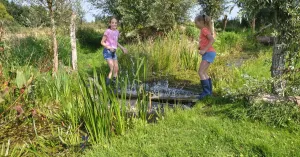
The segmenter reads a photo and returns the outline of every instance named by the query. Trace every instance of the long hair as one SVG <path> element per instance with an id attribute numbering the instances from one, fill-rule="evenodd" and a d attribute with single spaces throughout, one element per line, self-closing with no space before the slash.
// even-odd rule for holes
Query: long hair
<path id="1" fill-rule="evenodd" d="M 117 20 L 118 22 L 118 19 L 114 16 L 112 16 L 109 21 L 109 24 L 110 24 L 113 19 Z M 109 25 L 108 28 L 111 29 L 111 26 Z"/>
<path id="2" fill-rule="evenodd" d="M 198 15 L 197 17 L 196 15 L 195 22 L 203 22 L 205 27 L 207 27 L 210 31 L 213 37 L 215 35 L 214 31 L 213 33 L 212 22 L 211 17 L 206 15 Z"/>

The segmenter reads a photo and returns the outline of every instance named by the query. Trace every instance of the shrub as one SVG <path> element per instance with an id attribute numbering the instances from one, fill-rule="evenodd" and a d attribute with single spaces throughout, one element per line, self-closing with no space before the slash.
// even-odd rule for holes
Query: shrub
<path id="1" fill-rule="evenodd" d="M 49 57 L 50 49 L 49 42 L 50 44 L 50 39 L 46 37 L 41 37 L 37 38 L 30 36 L 29 37 L 21 38 L 14 38 L 9 41 L 8 42 L 9 47 L 7 49 L 7 62 L 8 60 L 10 65 L 13 64 L 22 66 L 27 65 L 39 66 L 43 61 L 44 63 L 45 58 Z"/>
<path id="2" fill-rule="evenodd" d="M 218 52 L 223 53 L 233 53 L 237 51 L 241 51 L 242 50 L 243 40 L 243 36 L 233 32 L 222 32 L 217 35 L 217 39 L 214 45 Z"/>
<path id="3" fill-rule="evenodd" d="M 91 28 L 85 27 L 83 28 L 79 28 L 76 33 L 76 35 L 81 47 L 83 48 L 92 49 L 90 50 L 95 50 L 99 48 L 100 48 L 100 43 L 102 38 L 102 34 L 98 32 Z"/>
<path id="4" fill-rule="evenodd" d="M 187 26 L 185 32 L 185 34 L 189 37 L 194 39 L 197 40 L 199 39 L 200 32 L 199 29 L 198 29 L 195 27 L 191 26 Z"/>

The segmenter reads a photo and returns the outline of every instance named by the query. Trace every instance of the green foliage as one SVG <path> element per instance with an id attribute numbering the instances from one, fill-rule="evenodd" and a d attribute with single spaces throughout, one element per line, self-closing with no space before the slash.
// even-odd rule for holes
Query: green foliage
<path id="1" fill-rule="evenodd" d="M 200 61 L 200 57 L 197 52 L 197 46 L 189 41 L 189 40 L 185 35 L 181 35 L 178 31 L 172 31 L 168 33 L 167 37 L 162 37 L 154 40 L 154 41 L 150 40 L 146 42 L 142 43 L 138 45 L 129 45 L 128 48 L 129 52 L 133 54 L 137 60 L 141 56 L 147 56 L 148 74 L 159 72 L 166 73 L 178 72 L 178 69 L 185 70 L 192 70 L 196 71 L 198 69 L 198 65 Z M 120 65 L 126 67 L 130 67 L 130 58 L 121 56 L 119 61 Z M 131 73 L 131 69 L 125 69 L 130 71 Z"/>
<path id="2" fill-rule="evenodd" d="M 15 22 L 22 26 L 29 27 L 36 27 L 43 26 L 41 25 L 49 26 L 47 11 L 43 7 L 39 6 L 23 6 L 15 3 L 14 1 L 0 0 L 0 2 L 2 2 L 7 9 L 8 13 L 15 19 Z"/>
<path id="3" fill-rule="evenodd" d="M 0 20 L 3 21 L 12 21 L 13 19 L 13 18 L 7 11 L 5 6 L 1 3 L 0 4 L 0 11 L 1 9 L 0 14 Z"/>
<path id="4" fill-rule="evenodd" d="M 115 15 L 122 20 L 122 28 L 127 32 L 138 30 L 142 28 L 153 28 L 157 30 L 168 30 L 172 29 L 175 24 L 181 23 L 187 20 L 187 12 L 189 8 L 193 5 L 193 2 L 185 0 L 184 1 L 178 0 L 143 0 L 139 1 L 119 0 L 113 0 L 115 1 L 107 0 L 92 0 L 90 1 L 99 7 L 102 8 L 108 13 L 112 15 Z M 101 5 L 104 3 L 106 5 Z M 157 14 L 162 13 L 164 14 Z"/>
<path id="5" fill-rule="evenodd" d="M 153 4 L 149 6 L 151 9 L 149 12 L 149 19 L 147 19 L 147 23 L 151 26 L 160 30 L 168 30 L 172 28 L 176 24 L 180 24 L 188 20 L 187 12 L 191 7 L 193 4 L 193 0 L 157 0 L 151 3 Z"/>
<path id="6" fill-rule="evenodd" d="M 139 125 L 124 136 L 112 139 L 110 144 L 105 144 L 99 145 L 88 151 L 85 155 L 90 157 L 97 156 L 155 156 L 159 157 L 164 156 L 299 156 L 299 140 L 295 137 L 299 136 L 299 132 L 291 132 L 281 129 L 273 128 L 257 122 L 251 122 L 244 120 L 235 121 L 225 116 L 220 116 L 221 112 L 217 108 L 224 108 L 224 110 L 234 110 L 234 107 L 230 108 L 231 104 L 226 102 L 219 106 L 204 107 L 204 103 L 191 110 L 177 110 L 173 112 L 169 112 L 164 116 L 164 120 L 160 121 L 156 124 L 147 126 Z M 207 110 L 215 111 L 215 114 L 208 114 Z M 223 98 L 220 102 L 224 102 Z"/>
<path id="7" fill-rule="evenodd" d="M 43 63 L 46 64 L 45 61 L 47 61 L 47 58 L 49 58 L 50 47 L 48 46 L 50 42 L 49 38 L 45 37 L 40 37 L 38 38 L 29 36 L 29 37 L 17 39 L 16 40 L 12 39 L 11 40 L 7 42 L 10 46 L 7 51 L 5 58 L 6 58 L 4 62 L 6 62 L 6 64 L 11 65 L 13 64 L 22 66 L 27 65 L 32 65 L 37 66 L 37 67 Z"/>
<path id="8" fill-rule="evenodd" d="M 28 78 L 28 74 L 27 73 L 27 78 L 25 75 L 23 71 L 21 71 L 17 70 L 16 75 L 16 83 L 17 87 L 21 89 L 24 85 L 26 85 L 28 79 L 29 81 L 30 74 Z M 26 72 L 31 72 L 29 70 Z"/>
<path id="9" fill-rule="evenodd" d="M 241 51 L 242 49 L 243 44 L 245 44 L 245 36 L 243 36 L 233 32 L 222 32 L 224 33 L 220 33 L 217 35 L 217 39 L 214 45 L 219 53 L 231 53 L 231 54 L 238 51 Z"/>
<path id="10" fill-rule="evenodd" d="M 137 113 L 139 120 L 126 115 L 127 108 L 125 96 L 128 82 L 137 84 L 154 79 L 171 78 L 170 83 L 179 88 L 187 86 L 197 92 L 199 91 L 199 78 L 197 72 L 201 58 L 197 51 L 198 43 L 189 38 L 193 36 L 197 39 L 197 31 L 193 26 L 183 34 L 175 30 L 162 37 L 136 44 L 127 45 L 130 54 L 123 54 L 118 50 L 120 73 L 119 81 L 122 94 L 117 97 L 111 88 L 106 88 L 104 79 L 108 68 L 100 49 L 92 48 L 94 44 L 84 47 L 86 40 L 99 43 L 100 39 L 96 39 L 98 30 L 85 30 L 81 32 L 78 50 L 79 68 L 82 79 L 75 73 L 66 72 L 68 67 L 62 67 L 55 77 L 47 73 L 40 73 L 38 67 L 47 64 L 44 60 L 49 54 L 49 37 L 28 37 L 20 39 L 11 38 L 8 43 L 6 64 L 3 64 L 6 77 L 8 72 L 15 73 L 16 77 L 9 78 L 11 86 L 22 86 L 30 73 L 34 74 L 34 88 L 30 88 L 19 101 L 25 112 L 24 119 L 18 118 L 21 124 L 23 133 L 34 138 L 30 140 L 24 139 L 18 141 L 26 141 L 25 145 L 21 147 L 14 143 L 10 148 L 9 154 L 16 157 L 20 152 L 24 156 L 45 156 L 49 154 L 60 156 L 75 156 L 75 153 L 82 151 L 78 146 L 83 142 L 80 137 L 89 135 L 89 144 L 97 143 L 101 145 L 94 147 L 96 152 L 88 152 L 87 155 L 102 156 L 148 156 L 228 156 L 273 156 L 298 156 L 299 141 L 297 141 L 299 125 L 299 108 L 294 105 L 286 103 L 280 104 L 272 104 L 253 101 L 252 97 L 271 92 L 271 77 L 269 72 L 271 64 L 271 52 L 269 47 L 262 47 L 258 44 L 258 49 L 243 49 L 247 47 L 253 47 L 248 38 L 248 32 L 222 32 L 217 35 L 215 46 L 218 51 L 216 61 L 211 65 L 209 73 L 213 79 L 215 97 L 204 100 L 194 109 L 187 111 L 183 111 L 178 108 L 170 111 L 166 108 L 163 120 L 154 125 L 145 123 L 149 96 L 141 85 L 137 105 Z M 70 48 L 69 37 L 58 35 L 60 58 L 66 65 L 69 60 Z M 0 123 L 4 126 L 2 130 L 7 131 L 7 124 L 15 125 L 15 112 L 12 108 L 1 119 Z M 1 105 L 0 112 L 5 111 L 19 96 L 17 88 L 5 101 L 5 105 Z M 4 151 L 0 151 L 1 155 L 6 151 L 8 137 L 4 138 Z M 32 116 L 32 109 L 37 111 L 37 116 Z M 46 116 L 46 120 L 39 120 Z M 26 125 L 28 130 L 23 129 Z M 18 131 L 16 127 L 12 130 Z M 295 77 L 295 81 L 300 80 Z M 17 153 L 13 153 L 15 149 Z"/>
<path id="11" fill-rule="evenodd" d="M 85 27 L 81 27 L 77 29 L 76 36 L 81 47 L 83 48 L 92 49 L 90 50 L 95 50 L 99 48 L 100 48 L 100 43 L 102 38 L 102 34 L 96 31 L 92 28 Z"/>
<path id="12" fill-rule="evenodd" d="M 202 8 L 203 9 L 203 13 L 204 13 L 209 16 L 210 16 L 214 19 L 218 19 L 223 12 L 224 12 L 225 8 L 225 3 L 227 3 L 227 1 L 225 0 L 198 0 L 198 2 Z"/>
<path id="13" fill-rule="evenodd" d="M 244 12 L 248 15 L 255 17 L 256 13 L 265 9 L 274 10 L 273 17 L 271 17 L 274 30 L 275 30 L 273 34 L 276 38 L 276 46 L 274 49 L 274 65 L 279 65 L 281 66 L 278 59 L 276 59 L 276 52 L 278 48 L 283 48 L 284 52 L 283 53 L 283 57 L 288 56 L 288 60 L 292 60 L 295 56 L 298 60 L 299 52 L 299 48 L 294 45 L 299 45 L 299 40 L 300 36 L 299 25 L 300 16 L 299 11 L 300 11 L 299 2 L 292 0 L 283 1 L 261 0 L 238 0 L 239 4 L 241 5 Z M 274 78 L 277 74 L 274 74 Z M 272 67 L 275 68 L 280 68 L 278 67 Z M 279 22 L 284 21 L 286 22 Z"/>
<path id="14" fill-rule="evenodd" d="M 199 40 L 200 30 L 197 28 L 193 26 L 187 26 L 185 32 L 185 34 L 195 40 Z"/>

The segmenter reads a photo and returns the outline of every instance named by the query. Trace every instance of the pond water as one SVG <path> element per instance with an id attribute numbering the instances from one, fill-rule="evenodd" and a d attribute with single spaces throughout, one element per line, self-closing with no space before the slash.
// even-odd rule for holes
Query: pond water
<path id="1" fill-rule="evenodd" d="M 191 91 L 181 88 L 170 87 L 169 82 L 168 80 L 163 80 L 161 81 L 154 82 L 139 84 L 141 85 L 133 84 L 129 85 L 127 90 L 127 94 L 128 93 L 135 95 L 140 88 L 144 88 L 146 92 L 152 93 L 151 94 L 155 97 L 162 97 L 179 98 L 184 98 L 193 97 L 197 95 L 197 94 Z"/>

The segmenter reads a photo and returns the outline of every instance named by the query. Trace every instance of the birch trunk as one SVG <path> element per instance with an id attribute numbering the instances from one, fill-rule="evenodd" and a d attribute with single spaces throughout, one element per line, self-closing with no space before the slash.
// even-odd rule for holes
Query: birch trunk
<path id="1" fill-rule="evenodd" d="M 76 40 L 76 25 L 75 21 L 76 19 L 76 15 L 74 12 L 71 17 L 70 31 L 71 45 L 72 54 L 71 55 L 72 64 L 72 68 L 74 71 L 77 70 L 77 55 Z"/>
<path id="2" fill-rule="evenodd" d="M 212 25 L 212 33 L 214 37 L 216 36 L 215 32 L 215 28 L 214 19 L 212 17 L 211 21 Z"/>
<path id="3" fill-rule="evenodd" d="M 50 15 L 51 23 L 51 31 L 52 39 L 53 59 L 53 75 L 55 75 L 57 73 L 58 69 L 58 48 L 56 34 L 56 29 L 54 15 L 53 5 L 53 1 L 52 0 L 48 0 L 47 2 Z"/>

